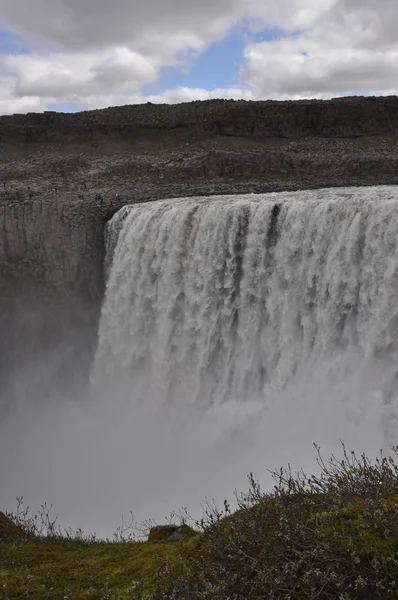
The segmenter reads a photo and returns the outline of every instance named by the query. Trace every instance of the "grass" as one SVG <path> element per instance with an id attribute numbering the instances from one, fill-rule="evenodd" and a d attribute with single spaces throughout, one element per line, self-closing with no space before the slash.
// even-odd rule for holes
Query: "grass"
<path id="1" fill-rule="evenodd" d="M 176 541 L 126 542 L 115 543 L 56 537 L 42 538 L 30 535 L 11 537 L 0 542 L 0 596 L 1 600 L 28 598 L 33 600 L 52 599 L 105 599 L 110 598 L 127 599 L 131 597 L 129 589 L 133 588 L 135 583 L 145 579 L 145 589 L 150 592 L 158 568 L 168 559 L 172 565 L 178 557 L 186 555 L 196 542 L 194 532 L 184 538 Z M 1 522 L 7 518 L 1 514 Z"/>
<path id="2" fill-rule="evenodd" d="M 271 492 L 264 493 L 251 475 L 249 493 L 238 497 L 238 509 L 232 514 L 226 502 L 222 510 L 208 506 L 200 523 L 195 523 L 200 533 L 182 523 L 183 538 L 175 539 L 173 528 L 152 529 L 148 541 L 104 542 L 77 536 L 61 536 L 47 519 L 47 532 L 44 536 L 26 517 L 0 515 L 0 596 L 1 600 L 27 598 L 33 599 L 164 600 L 394 600 L 398 597 L 398 466 L 393 458 L 380 456 L 373 463 L 365 456 L 348 455 L 344 449 L 344 459 L 323 461 L 318 449 L 319 476 L 292 473 L 287 468 L 274 473 L 275 485 Z"/>

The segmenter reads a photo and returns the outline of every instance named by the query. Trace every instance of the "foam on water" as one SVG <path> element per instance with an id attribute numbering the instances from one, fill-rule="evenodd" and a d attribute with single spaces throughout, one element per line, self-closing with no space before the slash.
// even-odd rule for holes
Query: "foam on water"
<path id="1" fill-rule="evenodd" d="M 371 387 L 386 389 L 395 372 L 398 316 L 398 260 L 397 243 L 398 221 L 398 197 L 396 188 L 381 187 L 293 193 L 168 200 L 124 207 L 109 224 L 107 233 L 108 279 L 99 332 L 99 343 L 93 379 L 125 381 L 132 402 L 156 402 L 166 407 L 191 405 L 202 410 L 229 402 L 251 413 L 255 405 L 262 411 L 294 378 L 310 380 L 315 372 L 332 379 L 336 361 L 345 353 L 345 369 L 355 362 L 354 378 L 358 362 L 375 372 Z"/>

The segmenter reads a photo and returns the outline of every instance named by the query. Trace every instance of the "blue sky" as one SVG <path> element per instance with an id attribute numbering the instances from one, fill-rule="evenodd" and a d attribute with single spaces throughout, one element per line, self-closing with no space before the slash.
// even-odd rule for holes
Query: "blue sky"
<path id="1" fill-rule="evenodd" d="M 2 11 L 0 26 L 0 114 L 48 110 L 71 111 L 145 102 L 177 102 L 215 98 L 276 99 L 327 98 L 352 94 L 396 94 L 398 90 L 398 4 L 397 0 L 382 0 L 382 6 L 374 0 L 299 0 L 200 0 L 118 0 L 73 0 L 30 0 L 28 12 L 20 0 L 0 0 Z"/>
<path id="2" fill-rule="evenodd" d="M 22 38 L 15 33 L 5 29 L 0 29 L 0 54 L 25 54 L 29 53 L 29 48 Z"/>
<path id="3" fill-rule="evenodd" d="M 155 94 L 167 89 L 182 86 L 207 89 L 218 88 L 229 88 L 241 84 L 239 77 L 240 71 L 246 64 L 243 54 L 245 46 L 249 40 L 255 43 L 277 40 L 287 36 L 282 28 L 263 28 L 255 33 L 251 32 L 242 24 L 228 35 L 224 40 L 210 44 L 204 53 L 194 60 L 190 68 L 186 70 L 165 68 L 162 72 L 160 84 L 155 88 Z M 146 93 L 154 93 L 152 89 Z M 292 35 L 298 35 L 295 31 Z"/>
<path id="4" fill-rule="evenodd" d="M 234 31 L 223 40 L 210 44 L 203 53 L 196 55 L 192 53 L 188 60 L 187 66 L 179 67 L 165 67 L 161 69 L 159 79 L 155 84 L 142 88 L 141 92 L 143 96 L 150 96 L 159 94 L 166 90 L 183 86 L 191 88 L 201 88 L 206 89 L 235 87 L 240 84 L 239 73 L 245 62 L 243 57 L 244 41 L 242 31 Z M 0 54 L 7 55 L 27 55 L 31 53 L 28 45 L 21 37 L 8 31 L 0 30 Z M 79 109 L 73 103 L 49 103 L 45 109 L 63 112 L 75 112 Z M 280 30 L 273 32 L 264 31 L 256 34 L 255 39 L 271 39 L 280 35 Z"/>
<path id="5" fill-rule="evenodd" d="M 143 88 L 141 92 L 145 97 L 159 94 L 166 90 L 183 86 L 194 88 L 212 89 L 217 88 L 229 88 L 240 85 L 239 74 L 245 63 L 243 53 L 245 42 L 245 32 L 241 29 L 232 32 L 224 40 L 210 44 L 203 53 L 193 54 L 188 58 L 188 65 L 183 67 L 165 67 L 161 69 L 159 81 L 152 85 Z M 29 46 L 20 37 L 9 32 L 0 30 L 0 54 L 30 54 Z M 259 41 L 277 39 L 282 35 L 282 31 L 278 29 L 272 30 L 264 30 L 252 35 L 253 40 Z M 75 112 L 79 109 L 72 103 L 52 103 L 47 105 L 46 109 L 62 112 Z"/>
<path id="6" fill-rule="evenodd" d="M 228 88 L 239 84 L 239 72 L 244 63 L 243 54 L 244 41 L 240 34 L 235 32 L 222 41 L 211 44 L 205 52 L 196 58 L 191 58 L 187 67 L 177 68 L 166 67 L 161 70 L 160 79 L 156 84 L 142 89 L 142 95 L 149 96 L 159 94 L 167 89 L 185 86 L 192 88 L 210 89 L 219 87 Z M 25 54 L 29 53 L 28 49 L 24 47 L 21 40 L 14 40 L 9 34 L 3 37 L 0 32 L 0 47 L 2 52 L 18 53 L 18 47 Z M 47 105 L 47 109 L 62 112 L 75 112 L 79 109 L 71 103 L 55 103 Z"/>
<path id="7" fill-rule="evenodd" d="M 182 86 L 210 89 L 220 87 L 230 87 L 239 83 L 239 71 L 244 62 L 242 54 L 244 45 L 242 36 L 238 33 L 234 32 L 222 41 L 210 44 L 205 53 L 201 54 L 196 60 L 192 60 L 192 64 L 190 68 L 182 71 L 179 69 L 163 68 L 162 72 L 160 85 L 157 89 L 159 90 Z"/>
<path id="8" fill-rule="evenodd" d="M 55 111 L 65 113 L 69 113 L 78 112 L 78 107 L 77 109 L 75 105 L 72 104 L 57 103 L 53 104 L 48 104 L 47 106 L 47 110 L 50 111 Z"/>
<path id="9" fill-rule="evenodd" d="M 230 88 L 242 86 L 239 75 L 246 62 L 243 55 L 245 46 L 250 38 L 250 42 L 257 43 L 268 41 L 279 40 L 285 37 L 285 31 L 280 28 L 263 28 L 255 33 L 247 31 L 242 26 L 232 31 L 225 39 L 208 45 L 205 52 L 196 55 L 192 53 L 187 60 L 187 65 L 183 67 L 165 67 L 161 69 L 159 80 L 156 84 L 143 88 L 141 92 L 143 96 L 147 97 L 160 94 L 166 90 L 181 87 L 208 89 L 223 88 Z M 22 54 L 30 52 L 19 38 L 15 39 L 7 33 L 4 37 L 4 51 L 8 50 L 16 54 L 20 49 Z M 62 112 L 75 112 L 79 110 L 76 106 L 70 103 L 54 103 L 48 105 L 46 109 Z M 299 32 L 295 32 L 290 35 L 295 36 Z"/>

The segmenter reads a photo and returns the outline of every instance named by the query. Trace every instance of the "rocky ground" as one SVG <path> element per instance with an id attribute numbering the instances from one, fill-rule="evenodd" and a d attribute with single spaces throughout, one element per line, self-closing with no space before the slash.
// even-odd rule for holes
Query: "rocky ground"
<path id="1" fill-rule="evenodd" d="M 0 171 L 1 203 L 20 202 L 36 198 L 46 200 L 91 198 L 101 194 L 105 206 L 118 190 L 126 202 L 162 197 L 210 193 L 265 191 L 347 185 L 398 183 L 398 98 L 349 98 L 326 102 L 316 101 L 290 102 L 248 102 L 218 101 L 190 103 L 176 106 L 145 105 L 92 111 L 73 115 L 53 114 L 0 117 Z"/>
<path id="2" fill-rule="evenodd" d="M 151 131 L 125 137 L 113 135 L 94 146 L 84 142 L 78 144 L 69 142 L 62 145 L 36 142 L 22 146 L 15 143 L 0 144 L 0 182 L 2 203 L 20 202 L 37 198 L 43 200 L 82 199 L 102 194 L 105 205 L 117 190 L 127 202 L 163 197 L 189 195 L 200 193 L 232 193 L 274 191 L 346 185 L 364 185 L 398 183 L 398 132 L 375 136 L 344 139 L 338 138 L 284 138 L 264 139 L 204 134 L 191 136 L 189 129 L 178 131 Z"/>

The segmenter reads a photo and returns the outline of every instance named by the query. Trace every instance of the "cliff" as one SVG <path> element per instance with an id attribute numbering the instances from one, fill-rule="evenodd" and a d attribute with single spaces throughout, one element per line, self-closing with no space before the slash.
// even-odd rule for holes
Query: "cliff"
<path id="1" fill-rule="evenodd" d="M 343 138 L 379 135 L 397 132 L 398 125 L 398 100 L 396 96 L 382 98 L 370 97 L 356 97 L 338 98 L 326 101 L 314 100 L 290 101 L 247 101 L 221 100 L 199 101 L 174 105 L 161 105 L 148 103 L 143 105 L 127 106 L 88 111 L 75 114 L 62 114 L 54 112 L 0 117 L 0 142 L 13 141 L 18 143 L 31 142 L 54 142 L 95 140 L 107 135 L 118 134 L 127 135 L 136 133 L 139 129 L 170 130 L 188 127 L 192 133 L 208 132 L 212 134 L 261 138 L 268 137 L 297 138 L 318 136 L 324 138 L 339 137 Z"/>
<path id="2" fill-rule="evenodd" d="M 71 336 L 71 347 L 76 349 L 76 340 L 88 339 L 84 332 L 94 332 L 103 289 L 103 227 L 108 214 L 109 200 L 120 190 L 122 203 L 189 195 L 276 191 L 347 185 L 398 184 L 398 98 L 355 98 L 320 101 L 279 102 L 213 101 L 188 103 L 174 106 L 146 104 L 69 114 L 46 113 L 0 117 L 0 296 L 2 339 L 0 343 L 0 373 L 25 361 L 25 356 Z"/>

